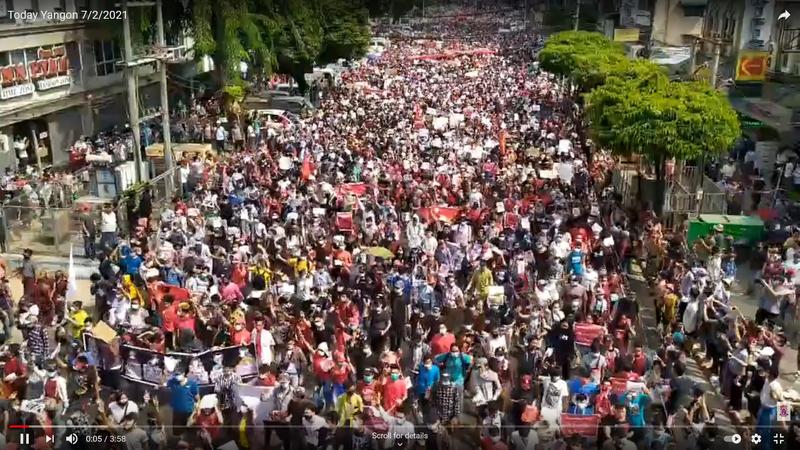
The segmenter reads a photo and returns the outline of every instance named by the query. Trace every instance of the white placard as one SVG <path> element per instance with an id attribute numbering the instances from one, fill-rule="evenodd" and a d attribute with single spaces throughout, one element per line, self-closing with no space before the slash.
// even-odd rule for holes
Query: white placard
<path id="1" fill-rule="evenodd" d="M 326 212 L 326 209 L 324 208 L 313 208 L 312 211 L 312 215 L 316 217 L 320 217 L 325 216 Z"/>
<path id="2" fill-rule="evenodd" d="M 22 96 L 32 94 L 35 90 L 34 84 L 30 83 L 25 84 L 17 85 L 1 89 L 0 92 L 0 99 L 8 99 Z"/>
<path id="3" fill-rule="evenodd" d="M 280 170 L 285 171 L 290 169 L 292 165 L 292 161 L 290 157 L 286 156 L 284 156 L 279 159 L 279 166 Z"/>
<path id="4" fill-rule="evenodd" d="M 540 170 L 539 173 L 539 178 L 544 179 L 554 179 L 558 177 L 558 175 L 555 170 Z"/>
<path id="5" fill-rule="evenodd" d="M 572 148 L 572 144 L 570 140 L 566 139 L 562 139 L 559 141 L 558 148 L 558 153 L 561 154 L 566 154 L 570 152 Z"/>
<path id="6" fill-rule="evenodd" d="M 439 130 L 443 130 L 447 128 L 449 121 L 450 120 L 446 117 L 438 117 L 433 120 L 433 128 L 438 131 Z"/>
<path id="7" fill-rule="evenodd" d="M 614 241 L 613 237 L 609 237 L 611 236 L 608 237 L 603 239 L 602 244 L 606 247 L 613 247 L 614 245 Z"/>
<path id="8" fill-rule="evenodd" d="M 62 76 L 55 76 L 57 77 L 43 79 L 36 82 L 36 85 L 39 90 L 45 90 L 63 86 L 67 86 L 71 84 L 71 79 L 69 75 L 64 75 Z"/>

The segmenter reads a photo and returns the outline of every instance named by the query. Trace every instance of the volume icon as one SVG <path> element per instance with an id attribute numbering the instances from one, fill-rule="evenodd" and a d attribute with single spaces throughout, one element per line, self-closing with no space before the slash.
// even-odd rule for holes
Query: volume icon
<path id="1" fill-rule="evenodd" d="M 78 441 L 78 436 L 74 433 L 67 435 L 65 439 L 69 444 L 75 445 Z"/>

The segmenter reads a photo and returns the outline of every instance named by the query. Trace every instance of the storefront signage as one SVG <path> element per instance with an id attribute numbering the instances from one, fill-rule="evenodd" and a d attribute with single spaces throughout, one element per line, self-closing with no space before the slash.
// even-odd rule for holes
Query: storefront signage
<path id="1" fill-rule="evenodd" d="M 37 51 L 35 60 L 25 62 L 28 64 L 18 63 L 0 68 L 0 99 L 8 99 L 31 94 L 37 89 L 45 90 L 68 85 L 72 82 L 69 73 L 69 61 L 64 44 L 50 47 L 40 47 Z"/>
<path id="2" fill-rule="evenodd" d="M 0 91 L 0 99 L 4 100 L 31 94 L 34 92 L 34 85 L 30 83 L 20 84 L 7 87 L 3 87 Z"/>
<path id="3" fill-rule="evenodd" d="M 47 78 L 36 81 L 36 87 L 40 90 L 45 90 L 68 85 L 71 83 L 71 77 L 68 75 L 62 75 L 51 78 Z"/>
<path id="4" fill-rule="evenodd" d="M 735 77 L 736 81 L 763 81 L 766 77 L 768 66 L 769 52 L 763 51 L 741 51 L 739 55 Z"/>
<path id="5" fill-rule="evenodd" d="M 639 41 L 640 35 L 640 30 L 637 28 L 631 28 L 627 29 L 614 29 L 614 41 L 619 42 L 635 42 Z"/>
<path id="6" fill-rule="evenodd" d="M 48 48 L 39 48 L 37 54 L 38 60 L 28 63 L 31 79 L 36 80 L 46 78 L 54 77 L 67 74 L 69 67 L 69 61 L 66 54 L 65 46 L 61 45 Z"/>

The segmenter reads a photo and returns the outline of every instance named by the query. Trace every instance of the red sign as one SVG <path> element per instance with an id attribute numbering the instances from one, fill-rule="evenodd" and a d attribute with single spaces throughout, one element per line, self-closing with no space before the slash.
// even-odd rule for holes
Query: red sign
<path id="1" fill-rule="evenodd" d="M 54 46 L 48 49 L 40 48 L 37 53 L 38 60 L 29 63 L 29 67 L 30 75 L 33 80 L 37 80 L 42 78 L 66 74 L 69 69 L 69 61 L 66 52 L 65 46 L 61 45 L 59 46 Z"/>
<path id="2" fill-rule="evenodd" d="M 48 48 L 39 48 L 37 52 L 37 60 L 29 62 L 27 68 L 21 63 L 0 68 L 0 76 L 2 85 L 7 86 L 26 83 L 30 80 L 34 81 L 59 75 L 67 74 L 69 70 L 69 62 L 66 52 L 65 46 L 61 45 Z"/>
<path id="3" fill-rule="evenodd" d="M 575 340 L 576 344 L 587 346 L 590 346 L 594 339 L 600 337 L 604 334 L 605 330 L 603 326 L 595 324 L 581 323 L 575 323 L 574 326 Z"/>
<path id="4" fill-rule="evenodd" d="M 583 415 L 561 414 L 560 418 L 561 422 L 560 429 L 562 436 L 569 437 L 569 436 L 578 435 L 586 437 L 596 437 L 601 415 Z"/>
<path id="5" fill-rule="evenodd" d="M 27 82 L 28 78 L 28 74 L 25 67 L 22 63 L 11 65 L 0 68 L 0 75 L 2 78 L 2 85 L 5 86 Z"/>

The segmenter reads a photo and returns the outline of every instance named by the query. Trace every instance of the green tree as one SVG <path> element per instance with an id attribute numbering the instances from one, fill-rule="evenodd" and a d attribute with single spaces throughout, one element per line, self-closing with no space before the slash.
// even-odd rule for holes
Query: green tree
<path id="1" fill-rule="evenodd" d="M 564 31 L 556 34 L 549 38 L 539 55 L 539 60 L 542 68 L 550 72 L 567 77 L 575 83 L 581 92 L 586 92 L 601 84 L 609 74 L 628 62 L 621 46 L 609 40 L 600 33 L 583 31 Z"/>
<path id="2" fill-rule="evenodd" d="M 195 49 L 198 55 L 210 55 L 214 60 L 220 84 L 224 87 L 243 85 L 240 69 L 240 61 L 247 62 L 252 73 L 270 74 L 274 72 L 285 73 L 294 77 L 303 90 L 305 86 L 304 74 L 310 71 L 315 64 L 321 64 L 341 57 L 352 58 L 363 56 L 369 43 L 370 33 L 367 15 L 364 10 L 345 0 L 191 0 L 188 9 L 191 13 L 191 31 L 195 41 Z"/>
<path id="3" fill-rule="evenodd" d="M 585 95 L 588 117 L 591 122 L 591 130 L 595 140 L 615 153 L 624 155 L 640 154 L 653 165 L 656 175 L 657 193 L 654 208 L 657 213 L 662 213 L 665 186 L 664 179 L 665 162 L 671 158 L 682 160 L 694 159 L 706 154 L 720 153 L 728 150 L 740 134 L 740 126 L 736 113 L 722 94 L 703 83 L 670 81 L 662 71 L 647 67 L 649 62 L 628 66 L 628 70 L 610 75 L 603 84 Z"/>

